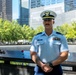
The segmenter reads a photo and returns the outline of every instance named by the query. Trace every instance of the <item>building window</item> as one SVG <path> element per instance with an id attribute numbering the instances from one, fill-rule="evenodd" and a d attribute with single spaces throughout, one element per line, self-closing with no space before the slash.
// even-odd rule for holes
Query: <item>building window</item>
<path id="1" fill-rule="evenodd" d="M 46 0 L 45 4 L 46 2 L 46 5 L 50 5 L 50 0 Z"/>
<path id="2" fill-rule="evenodd" d="M 57 3 L 61 3 L 65 1 L 63 0 L 57 0 Z"/>
<path id="3" fill-rule="evenodd" d="M 41 6 L 45 6 L 45 0 L 41 0 L 40 4 L 41 2 Z"/>
<path id="4" fill-rule="evenodd" d="M 51 4 L 56 4 L 56 0 L 51 0 Z"/>

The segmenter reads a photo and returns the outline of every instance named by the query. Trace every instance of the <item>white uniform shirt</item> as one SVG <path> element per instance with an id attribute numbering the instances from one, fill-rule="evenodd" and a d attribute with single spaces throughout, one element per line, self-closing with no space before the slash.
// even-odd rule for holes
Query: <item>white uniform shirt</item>
<path id="1" fill-rule="evenodd" d="M 65 36 L 61 34 L 54 31 L 53 31 L 51 35 L 49 36 L 44 32 L 41 33 L 37 35 L 33 38 L 31 46 L 30 51 L 37 52 L 37 54 L 42 62 L 46 63 L 51 62 L 56 59 L 57 59 L 60 53 L 60 52 L 67 51 L 68 51 L 68 45 L 65 37 L 63 37 Z"/>

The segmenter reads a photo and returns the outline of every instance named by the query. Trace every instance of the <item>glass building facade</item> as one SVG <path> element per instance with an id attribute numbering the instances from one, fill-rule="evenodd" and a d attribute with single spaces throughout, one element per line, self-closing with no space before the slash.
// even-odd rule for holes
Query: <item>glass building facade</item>
<path id="1" fill-rule="evenodd" d="M 36 8 L 37 7 L 50 5 L 60 3 L 64 2 L 64 0 L 30 0 L 31 2 L 31 8 Z"/>
<path id="2" fill-rule="evenodd" d="M 55 11 L 57 12 L 55 13 L 59 13 L 59 14 L 64 12 L 64 0 L 30 0 L 30 18 L 29 25 L 34 28 L 39 27 L 37 26 L 42 25 L 42 20 L 40 16 L 40 13 L 44 10 L 50 10 L 48 9 Z"/>
<path id="3" fill-rule="evenodd" d="M 65 5 L 65 12 L 68 11 L 75 10 L 76 8 L 76 0 L 66 0 L 64 1 Z"/>
<path id="4" fill-rule="evenodd" d="M 19 19 L 18 20 L 19 24 L 23 25 L 24 24 L 29 25 L 29 7 L 28 2 L 29 4 L 28 0 L 20 0 L 20 6 Z"/>
<path id="5" fill-rule="evenodd" d="M 30 1 L 31 7 L 29 8 L 35 8 L 43 6 L 51 5 L 55 4 L 64 3 L 66 5 L 64 6 L 65 10 L 64 8 L 65 12 L 68 11 L 76 9 L 76 0 L 30 0 L 31 2 Z"/>
<path id="6" fill-rule="evenodd" d="M 12 0 L 0 0 L 0 18 L 7 20 L 12 21 Z"/>
<path id="7" fill-rule="evenodd" d="M 37 26 L 42 25 L 42 20 L 40 16 L 40 13 L 44 10 L 49 10 L 49 9 L 54 11 L 58 14 L 56 15 L 59 15 L 66 12 L 73 10 L 75 10 L 76 8 L 76 0 L 30 0 L 30 18 L 29 25 L 34 28 L 39 27 Z M 68 15 L 68 14 L 67 13 L 67 15 Z M 64 16 L 63 15 L 63 17 L 64 17 Z M 65 21 L 66 21 L 66 20 L 65 19 Z M 58 24 L 59 24 L 59 23 L 58 22 Z"/>

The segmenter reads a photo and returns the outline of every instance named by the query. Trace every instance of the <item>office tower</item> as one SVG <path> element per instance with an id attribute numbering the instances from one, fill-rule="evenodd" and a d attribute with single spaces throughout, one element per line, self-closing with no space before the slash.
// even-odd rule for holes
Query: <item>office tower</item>
<path id="1" fill-rule="evenodd" d="M 42 20 L 40 16 L 40 13 L 44 10 L 51 10 L 55 11 L 58 15 L 69 11 L 74 10 L 76 9 L 76 0 L 30 0 L 30 20 L 29 25 L 34 28 L 39 27 L 37 26 L 42 25 Z"/>
<path id="2" fill-rule="evenodd" d="M 30 0 L 30 3 L 31 7 L 29 8 L 37 8 L 38 7 L 51 5 L 63 3 L 66 4 L 64 6 L 64 10 L 65 12 L 68 11 L 76 9 L 76 0 Z"/>
<path id="3" fill-rule="evenodd" d="M 64 2 L 64 0 L 30 0 L 31 6 L 31 8 L 34 8 L 44 6 L 56 4 Z"/>
<path id="4" fill-rule="evenodd" d="M 44 10 L 52 10 L 57 12 L 55 13 L 59 13 L 59 14 L 64 12 L 64 0 L 30 0 L 30 18 L 29 22 L 30 20 L 29 25 L 34 28 L 35 28 L 40 25 L 42 25 L 42 20 L 40 16 L 40 13 Z"/>
<path id="5" fill-rule="evenodd" d="M 0 18 L 3 18 L 1 19 L 12 21 L 12 0 L 0 0 Z"/>
<path id="6" fill-rule="evenodd" d="M 64 1 L 65 5 L 65 12 L 69 11 L 74 10 L 76 9 L 76 0 L 66 0 Z"/>
<path id="7" fill-rule="evenodd" d="M 20 8 L 19 6 L 20 10 L 19 15 L 19 21 L 18 19 L 19 24 L 23 25 L 24 24 L 29 25 L 29 11 L 28 0 L 20 0 Z"/>

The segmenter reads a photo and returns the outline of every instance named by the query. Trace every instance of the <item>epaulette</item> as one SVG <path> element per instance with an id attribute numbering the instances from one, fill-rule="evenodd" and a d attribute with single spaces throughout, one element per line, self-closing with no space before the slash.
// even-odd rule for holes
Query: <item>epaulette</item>
<path id="1" fill-rule="evenodd" d="M 58 34 L 63 35 L 63 34 L 59 32 L 55 32 Z"/>
<path id="2" fill-rule="evenodd" d="M 40 32 L 35 35 L 43 34 L 42 33 L 42 32 Z"/>

